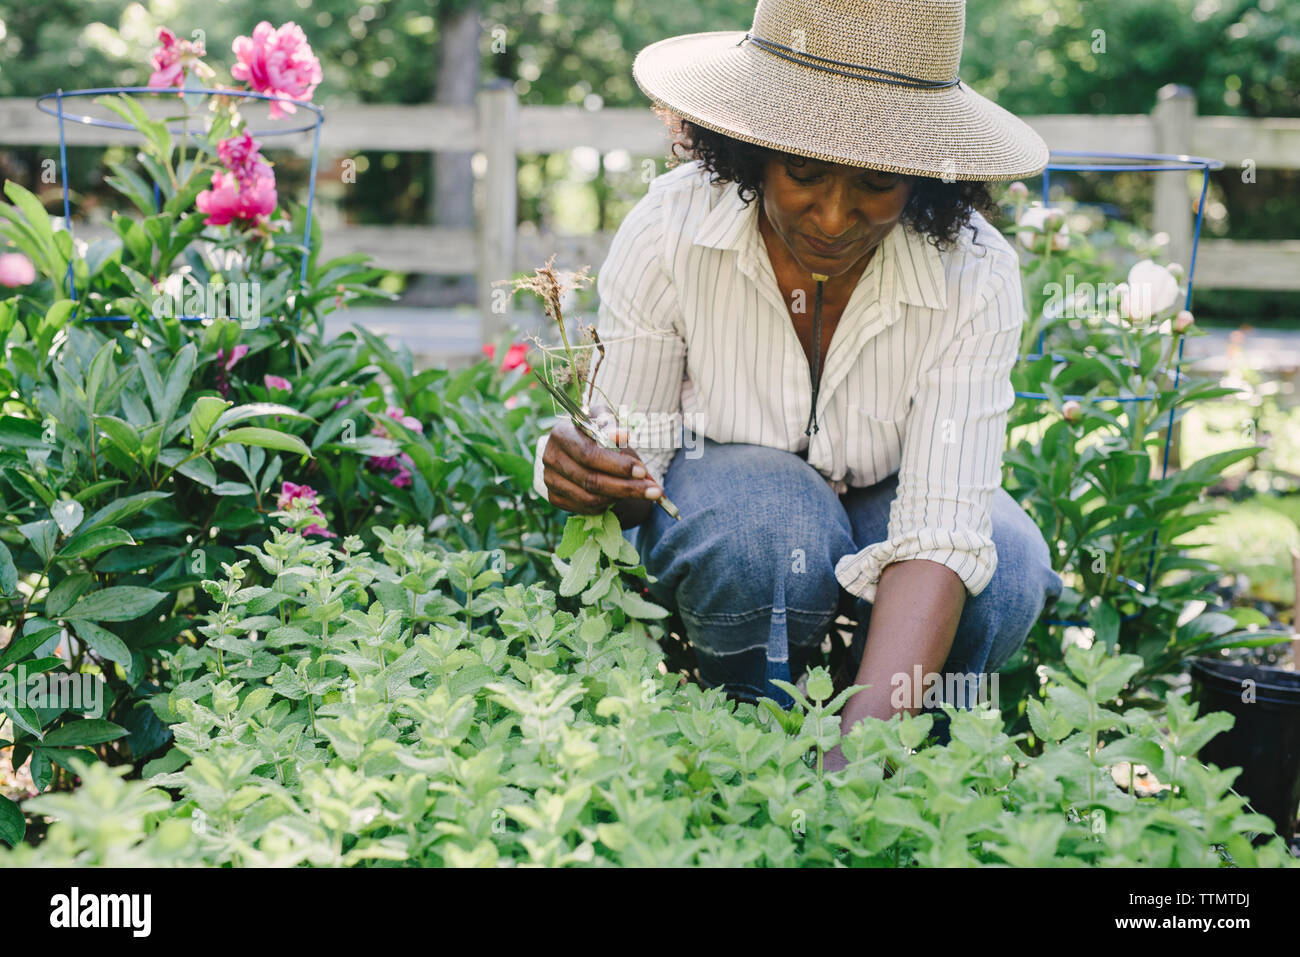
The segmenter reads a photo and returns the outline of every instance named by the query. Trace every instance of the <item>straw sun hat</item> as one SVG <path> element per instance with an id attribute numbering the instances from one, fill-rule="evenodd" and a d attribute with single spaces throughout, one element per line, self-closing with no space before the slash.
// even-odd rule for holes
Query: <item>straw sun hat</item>
<path id="1" fill-rule="evenodd" d="M 1044 170 L 1049 150 L 1041 137 L 1020 119 L 969 88 L 958 76 L 965 20 L 965 0 L 758 0 L 751 30 L 694 33 L 661 40 L 642 49 L 632 65 L 634 79 L 650 99 L 698 125 L 771 149 L 841 164 L 951 180 L 1008 180 L 1031 177 Z"/>

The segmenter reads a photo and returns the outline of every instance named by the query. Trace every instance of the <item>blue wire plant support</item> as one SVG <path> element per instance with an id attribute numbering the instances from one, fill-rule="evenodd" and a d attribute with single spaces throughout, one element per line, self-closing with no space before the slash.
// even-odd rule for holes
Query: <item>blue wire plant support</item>
<path id="1" fill-rule="evenodd" d="M 1184 155 L 1152 154 L 1126 154 L 1081 151 L 1077 152 L 1053 152 L 1042 175 L 1043 207 L 1049 207 L 1052 172 L 1201 172 L 1201 183 L 1191 250 L 1184 309 L 1191 310 L 1195 267 L 1210 173 L 1224 167 L 1224 161 Z M 1065 395 L 1066 399 L 1096 402 L 1145 402 L 1154 400 L 1156 396 L 1101 396 Z M 1144 584 L 1121 577 L 1121 582 L 1138 591 L 1146 592 L 1150 587 L 1155 559 L 1156 534 L 1153 533 L 1150 558 Z M 1176 401 L 1170 408 L 1162 460 L 1161 479 L 1167 476 Z M 1021 361 L 1032 361 L 1044 357 L 1046 329 L 1040 329 L 1036 353 L 1020 356 Z M 1179 388 L 1184 338 L 1179 341 L 1173 385 L 1175 393 Z M 1046 619 L 1049 625 L 1087 627 L 1088 621 L 1084 619 Z M 1021 399 L 1048 400 L 1047 394 L 1016 391 L 1015 396 Z M 1053 363 L 1066 363 L 1066 358 L 1052 354 Z M 1140 611 L 1122 617 L 1125 622 L 1140 615 Z"/>
<path id="2" fill-rule="evenodd" d="M 117 130 L 137 132 L 132 124 L 106 117 L 68 112 L 65 100 L 115 94 L 183 95 L 187 104 L 194 98 L 214 96 L 292 104 L 308 111 L 312 118 L 309 123 L 245 130 L 256 139 L 308 133 L 313 136 L 308 193 L 302 242 L 304 250 L 309 250 L 319 154 L 321 127 L 324 121 L 324 110 L 314 103 L 245 90 L 198 87 L 108 87 L 67 91 L 61 90 L 37 98 L 37 109 L 58 119 L 60 179 L 62 184 L 63 216 L 67 230 L 74 238 L 69 189 L 66 126 L 68 122 Z M 185 143 L 189 137 L 205 137 L 206 130 L 169 126 L 168 131 Z M 83 321 L 110 322 L 134 322 L 130 315 L 82 317 Z M 80 304 L 71 262 L 68 272 L 68 297 Z M 220 317 L 198 314 L 184 314 L 174 317 L 181 321 L 203 321 Z M 309 255 L 304 251 L 299 278 L 300 286 L 305 286 Z M 163 206 L 157 182 L 153 184 L 155 204 L 160 211 Z"/>

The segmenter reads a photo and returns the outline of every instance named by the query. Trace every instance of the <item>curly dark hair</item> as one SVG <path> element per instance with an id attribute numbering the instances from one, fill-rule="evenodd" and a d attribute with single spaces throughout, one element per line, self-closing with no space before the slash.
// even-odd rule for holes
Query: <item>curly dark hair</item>
<path id="1" fill-rule="evenodd" d="M 790 155 L 734 138 L 694 123 L 657 105 L 653 111 L 668 125 L 672 139 L 668 169 L 685 162 L 699 160 L 711 176 L 710 183 L 736 182 L 741 200 L 747 205 L 761 195 L 765 168 L 770 159 Z M 945 182 L 939 178 L 908 176 L 913 184 L 912 192 L 900 218 L 903 223 L 924 236 L 941 251 L 955 244 L 962 228 L 970 226 L 971 212 L 978 211 L 992 222 L 1001 216 L 1001 212 L 986 182 L 967 180 Z"/>

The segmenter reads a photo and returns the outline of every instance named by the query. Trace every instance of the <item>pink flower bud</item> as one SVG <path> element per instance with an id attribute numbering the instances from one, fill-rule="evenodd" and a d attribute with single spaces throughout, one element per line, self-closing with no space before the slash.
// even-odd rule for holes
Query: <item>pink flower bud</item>
<path id="1" fill-rule="evenodd" d="M 0 285 L 11 288 L 26 285 L 35 281 L 36 277 L 34 266 L 26 256 L 20 253 L 8 253 L 0 255 Z"/>
<path id="2" fill-rule="evenodd" d="M 1022 181 L 1015 181 L 1010 184 L 1008 188 L 1008 194 L 1013 200 L 1020 201 L 1026 199 L 1029 194 L 1028 188 Z"/>
<path id="3" fill-rule="evenodd" d="M 1175 333 L 1182 334 L 1194 324 L 1194 316 L 1189 310 L 1182 310 L 1176 316 L 1173 322 L 1173 329 Z"/>
<path id="4" fill-rule="evenodd" d="M 1082 417 L 1083 407 L 1077 400 L 1067 400 L 1062 406 L 1062 414 L 1066 421 L 1071 422 L 1078 422 Z"/>

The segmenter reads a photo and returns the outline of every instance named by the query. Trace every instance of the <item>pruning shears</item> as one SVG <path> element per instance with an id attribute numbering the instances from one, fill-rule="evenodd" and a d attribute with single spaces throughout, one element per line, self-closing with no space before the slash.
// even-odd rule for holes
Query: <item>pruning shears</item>
<path id="1" fill-rule="evenodd" d="M 576 428 L 603 448 L 616 450 L 620 447 L 601 430 L 587 412 L 562 390 L 557 388 L 536 369 L 532 373 L 570 417 Z M 680 521 L 680 513 L 674 504 L 663 494 L 655 501 L 673 519 Z"/>

